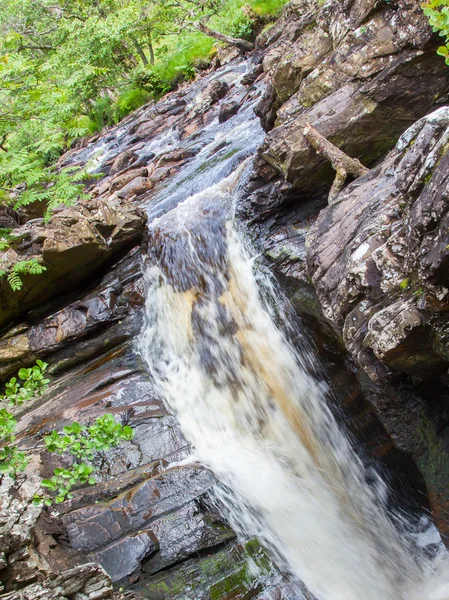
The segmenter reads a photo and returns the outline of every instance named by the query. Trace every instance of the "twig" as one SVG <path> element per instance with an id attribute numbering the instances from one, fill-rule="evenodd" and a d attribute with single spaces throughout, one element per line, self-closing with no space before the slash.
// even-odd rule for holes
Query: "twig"
<path id="1" fill-rule="evenodd" d="M 365 174 L 369 171 L 359 160 L 350 157 L 334 145 L 317 131 L 310 123 L 307 123 L 303 131 L 305 137 L 313 148 L 329 160 L 336 174 L 332 187 L 329 193 L 329 203 L 332 203 L 343 187 L 348 175 L 357 178 Z"/>

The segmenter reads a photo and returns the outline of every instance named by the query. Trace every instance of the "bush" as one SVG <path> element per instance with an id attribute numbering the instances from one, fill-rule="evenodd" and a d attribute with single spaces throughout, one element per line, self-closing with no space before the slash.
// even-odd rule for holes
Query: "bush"
<path id="1" fill-rule="evenodd" d="M 132 87 L 122 92 L 114 102 L 113 107 L 114 120 L 119 121 L 129 114 L 131 112 L 135 110 L 149 101 L 151 97 L 151 90 L 145 89 L 142 87 Z"/>
<path id="2" fill-rule="evenodd" d="M 445 45 L 438 48 L 437 53 L 445 58 L 446 64 L 449 65 L 449 4 L 448 0 L 428 0 L 422 5 L 424 14 L 427 16 L 430 24 L 435 32 L 439 32 L 439 35 L 445 39 Z"/>
<path id="3" fill-rule="evenodd" d="M 55 430 L 44 438 L 44 448 L 49 452 L 55 453 L 71 458 L 72 464 L 67 468 L 55 468 L 51 478 L 42 480 L 42 487 L 52 493 L 52 497 L 37 494 L 32 501 L 37 505 L 50 505 L 54 502 L 59 503 L 72 497 L 71 489 L 77 484 L 95 484 L 96 480 L 93 475 L 97 469 L 92 462 L 110 448 L 117 447 L 122 440 L 132 440 L 133 432 L 131 427 L 117 423 L 111 413 L 97 418 L 89 427 L 76 422 L 64 427 L 62 434 Z M 5 385 L 5 393 L 0 396 L 0 402 L 10 407 L 18 406 L 31 399 L 43 395 L 50 381 L 45 374 L 48 367 L 47 363 L 37 359 L 35 366 L 20 369 L 16 377 L 12 377 Z M 0 474 L 14 477 L 26 468 L 29 458 L 27 452 L 19 449 L 15 436 L 17 420 L 4 406 L 0 411 Z"/>

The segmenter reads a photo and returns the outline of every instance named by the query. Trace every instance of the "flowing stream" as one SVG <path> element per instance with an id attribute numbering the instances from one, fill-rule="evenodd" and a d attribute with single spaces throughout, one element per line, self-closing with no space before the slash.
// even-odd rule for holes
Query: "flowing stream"
<path id="1" fill-rule="evenodd" d="M 149 254 L 145 266 L 148 290 L 146 320 L 138 344 L 159 392 L 177 416 L 186 438 L 194 446 L 195 458 L 215 473 L 218 483 L 216 493 L 233 527 L 243 535 L 256 535 L 271 549 L 283 566 L 319 600 L 449 600 L 449 577 L 443 578 L 447 555 L 442 551 L 431 561 L 420 555 L 402 519 L 388 515 L 381 496 L 368 484 L 364 468 L 328 408 L 326 386 L 310 373 L 315 359 L 305 339 L 298 352 L 284 333 L 282 303 L 268 275 L 256 270 L 251 252 L 234 224 L 234 209 L 242 193 L 242 184 L 251 166 L 251 158 L 264 135 L 253 112 L 254 101 L 247 102 L 237 115 L 222 125 L 216 119 L 196 137 L 179 142 L 174 131 L 152 142 L 154 148 L 196 145 L 199 152 L 148 205 L 149 223 Z M 241 67 L 230 74 L 236 84 L 244 71 Z M 294 598 L 304 598 L 299 589 Z"/>

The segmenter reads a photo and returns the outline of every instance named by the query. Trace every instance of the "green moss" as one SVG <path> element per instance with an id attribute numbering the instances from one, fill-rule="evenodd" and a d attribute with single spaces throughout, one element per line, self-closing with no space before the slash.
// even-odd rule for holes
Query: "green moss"
<path id="1" fill-rule="evenodd" d="M 434 426 L 427 417 L 422 417 L 417 429 L 415 446 L 414 451 L 417 463 L 424 477 L 429 488 L 433 491 L 439 494 L 448 494 L 449 482 L 449 455 L 445 449 L 442 441 L 437 435 Z"/>
<path id="2" fill-rule="evenodd" d="M 210 600 L 220 600 L 227 598 L 244 599 L 246 595 L 245 593 L 249 588 L 251 584 L 251 577 L 248 572 L 248 564 L 243 564 L 237 571 L 227 576 L 218 582 L 212 585 L 209 590 Z"/>
<path id="3" fill-rule="evenodd" d="M 150 596 L 161 594 L 165 600 L 249 600 L 261 590 L 261 579 L 265 580 L 267 575 L 272 575 L 276 573 L 276 569 L 272 564 L 266 551 L 256 539 L 251 539 L 244 543 L 228 545 L 209 556 L 198 558 L 193 558 L 141 581 L 135 586 L 135 590 Z"/>

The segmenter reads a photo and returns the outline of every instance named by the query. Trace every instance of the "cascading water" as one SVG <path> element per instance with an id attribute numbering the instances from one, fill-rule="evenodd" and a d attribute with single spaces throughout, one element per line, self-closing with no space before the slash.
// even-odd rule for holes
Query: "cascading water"
<path id="1" fill-rule="evenodd" d="M 314 359 L 305 341 L 298 353 L 278 326 L 272 307 L 277 302 L 269 278 L 255 273 L 253 261 L 233 225 L 233 208 L 238 196 L 238 183 L 248 165 L 243 161 L 254 154 L 264 135 L 252 111 L 254 97 L 237 115 L 221 126 L 216 119 L 198 135 L 178 143 L 184 147 L 198 147 L 197 157 L 182 169 L 149 206 L 149 255 L 146 266 L 148 290 L 146 321 L 138 345 L 162 397 L 176 414 L 186 437 L 194 446 L 196 458 L 213 471 L 218 481 L 216 494 L 234 528 L 242 534 L 258 535 L 293 575 L 319 600 L 449 600 L 449 582 L 443 575 L 447 559 L 442 551 L 432 564 L 419 556 L 404 533 L 404 524 L 388 515 L 382 502 L 366 482 L 364 469 L 327 407 L 325 388 L 309 372 Z M 172 131 L 160 144 L 176 145 L 176 135 Z M 244 68 L 230 74 L 237 82 Z M 294 598 L 303 598 L 299 589 Z M 156 139 L 151 149 L 158 147 Z"/>

